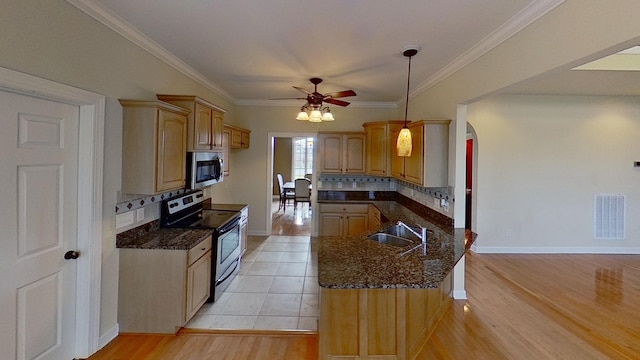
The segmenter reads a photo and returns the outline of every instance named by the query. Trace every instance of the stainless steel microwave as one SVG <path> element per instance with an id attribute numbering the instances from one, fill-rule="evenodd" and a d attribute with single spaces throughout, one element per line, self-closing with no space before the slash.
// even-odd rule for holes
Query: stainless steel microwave
<path id="1" fill-rule="evenodd" d="M 187 186 L 191 189 L 196 189 L 206 187 L 223 181 L 224 159 L 223 161 L 222 153 L 200 152 L 187 152 Z"/>

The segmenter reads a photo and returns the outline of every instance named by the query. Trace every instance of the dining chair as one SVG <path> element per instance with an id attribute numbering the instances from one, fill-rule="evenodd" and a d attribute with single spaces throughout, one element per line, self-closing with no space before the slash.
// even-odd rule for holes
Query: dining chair
<path id="1" fill-rule="evenodd" d="M 277 176 L 279 188 L 279 206 L 278 211 L 282 208 L 284 213 L 285 210 L 286 212 L 286 205 L 287 201 L 288 201 L 295 198 L 295 191 L 291 190 L 284 189 L 284 182 L 283 177 L 281 173 L 278 173 Z"/>
<path id="2" fill-rule="evenodd" d="M 295 179 L 295 186 L 294 209 L 294 214 L 296 210 L 298 202 L 305 202 L 309 203 L 309 208 L 311 208 L 311 191 L 310 187 L 311 181 L 305 178 Z"/>

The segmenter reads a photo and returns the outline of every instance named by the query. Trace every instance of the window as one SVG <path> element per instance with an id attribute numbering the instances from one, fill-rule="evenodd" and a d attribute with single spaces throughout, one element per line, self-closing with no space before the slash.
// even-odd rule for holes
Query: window
<path id="1" fill-rule="evenodd" d="M 311 174 L 313 167 L 313 138 L 299 137 L 293 137 L 293 154 L 292 179 L 303 178 L 307 174 Z"/>

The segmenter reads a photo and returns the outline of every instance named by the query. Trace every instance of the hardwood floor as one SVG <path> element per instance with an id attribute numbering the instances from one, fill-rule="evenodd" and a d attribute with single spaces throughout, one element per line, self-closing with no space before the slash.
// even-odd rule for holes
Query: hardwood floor
<path id="1" fill-rule="evenodd" d="M 439 325 L 417 359 L 489 359 L 493 360 L 510 359 L 640 359 L 640 264 L 640 255 L 513 255 L 475 254 L 471 253 L 467 255 L 466 276 L 466 287 L 469 299 L 465 301 L 457 300 L 444 315 Z M 134 335 L 122 335 L 90 359 L 94 360 L 117 359 L 199 359 L 317 359 L 317 335 L 302 334 L 282 335 L 204 333 L 182 332 L 176 336 Z"/>
<path id="2" fill-rule="evenodd" d="M 308 203 L 299 203 L 295 212 L 294 211 L 293 201 L 283 209 L 279 209 L 278 202 L 276 199 L 272 204 L 271 211 L 272 209 L 272 235 L 311 235 L 311 224 L 312 212 Z"/>

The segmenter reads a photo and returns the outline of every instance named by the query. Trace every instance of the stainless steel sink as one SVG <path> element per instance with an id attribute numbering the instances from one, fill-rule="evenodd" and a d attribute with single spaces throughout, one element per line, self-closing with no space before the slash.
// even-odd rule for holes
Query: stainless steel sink
<path id="1" fill-rule="evenodd" d="M 369 239 L 385 244 L 393 246 L 402 247 L 413 244 L 414 242 L 408 239 L 390 234 L 386 233 L 378 232 L 380 233 L 375 233 L 368 236 Z M 415 235 L 411 234 L 414 238 L 415 238 Z"/>
<path id="2" fill-rule="evenodd" d="M 421 242 L 421 239 L 405 227 L 401 225 L 394 225 L 381 231 L 380 233 L 386 234 L 406 239 L 412 242 Z"/>

